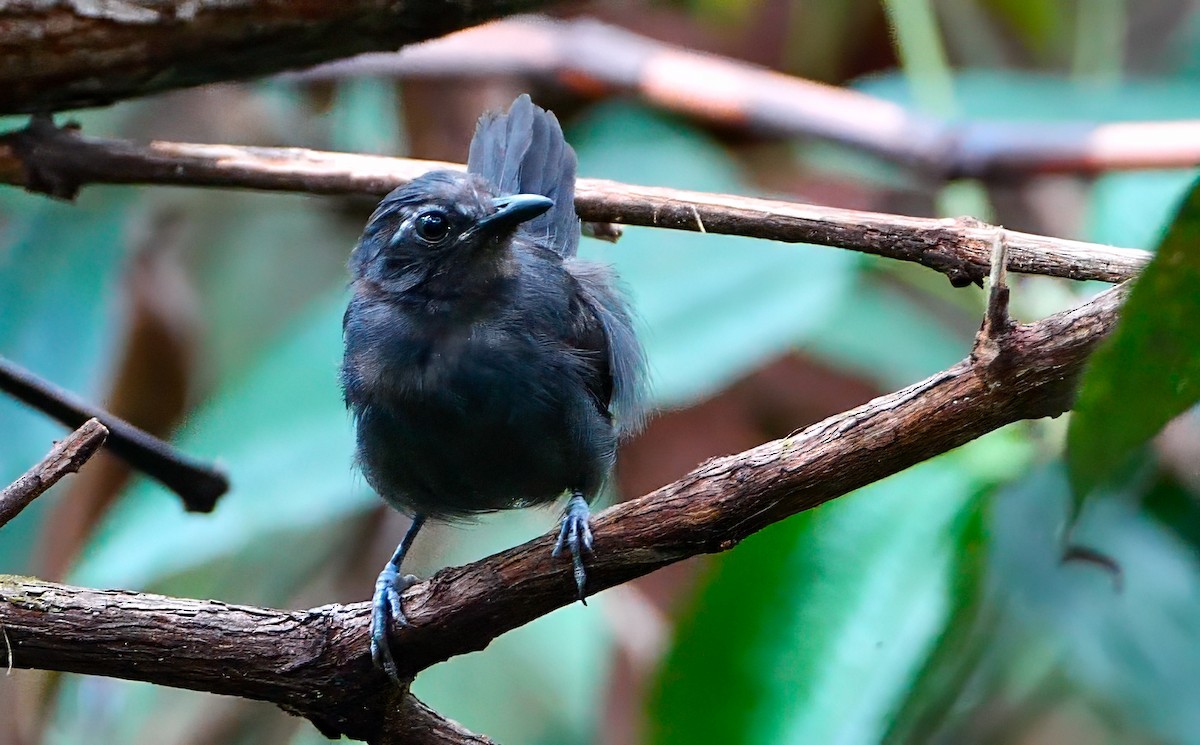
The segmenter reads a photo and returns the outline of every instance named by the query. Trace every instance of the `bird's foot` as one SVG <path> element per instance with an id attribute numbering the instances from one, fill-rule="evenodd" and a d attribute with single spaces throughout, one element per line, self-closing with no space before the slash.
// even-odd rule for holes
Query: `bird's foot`
<path id="1" fill-rule="evenodd" d="M 587 503 L 580 492 L 574 492 L 566 506 L 558 539 L 551 555 L 557 557 L 565 546 L 572 554 L 574 576 L 580 601 L 586 604 L 585 596 L 586 574 L 582 556 L 584 552 L 591 552 L 593 539 L 589 523 L 590 511 Z"/>
<path id="2" fill-rule="evenodd" d="M 383 669 L 398 686 L 401 682 L 396 664 L 391 651 L 388 634 L 389 626 L 389 619 L 398 627 L 402 628 L 408 624 L 402 608 L 401 595 L 409 587 L 419 581 L 414 575 L 399 575 L 397 565 L 389 563 L 380 574 L 376 582 L 372 605 L 371 634 L 371 655 L 376 667 Z"/>

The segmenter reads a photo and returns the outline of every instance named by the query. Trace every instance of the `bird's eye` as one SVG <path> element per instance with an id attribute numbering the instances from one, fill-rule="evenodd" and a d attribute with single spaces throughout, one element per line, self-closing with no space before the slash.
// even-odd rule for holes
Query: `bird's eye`
<path id="1" fill-rule="evenodd" d="M 430 243 L 438 243 L 445 239 L 450 231 L 450 222 L 447 216 L 442 211 L 429 211 L 421 214 L 417 217 L 415 224 L 415 230 L 418 236 L 423 240 Z"/>

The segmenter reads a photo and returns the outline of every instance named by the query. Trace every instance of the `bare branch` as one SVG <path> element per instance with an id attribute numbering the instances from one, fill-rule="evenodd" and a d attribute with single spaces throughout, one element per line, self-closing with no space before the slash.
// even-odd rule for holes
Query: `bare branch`
<path id="1" fill-rule="evenodd" d="M 5 393 L 68 426 L 78 426 L 90 419 L 100 419 L 107 431 L 106 445 L 109 450 L 135 468 L 154 478 L 180 496 L 187 510 L 197 512 L 211 512 L 218 498 L 229 489 L 228 476 L 217 467 L 191 458 L 167 443 L 122 419 L 67 392 L 0 356 L 0 392 Z"/>
<path id="2" fill-rule="evenodd" d="M 1058 415 L 1072 402 L 1075 379 L 1092 349 L 1113 327 L 1126 288 L 1117 286 L 1084 305 L 1034 324 L 1013 326 L 1007 338 L 1004 366 L 981 365 L 970 358 L 920 383 L 741 454 L 710 460 L 683 478 L 652 493 L 607 509 L 594 519 L 595 547 L 589 558 L 589 583 L 599 591 L 694 555 L 727 550 L 760 528 L 897 472 L 1019 419 Z M 269 701 L 313 721 L 325 733 L 379 741 L 400 693 L 372 665 L 368 649 L 369 603 L 288 612 L 124 592 L 83 590 L 22 579 L 0 579 L 0 623 L 11 641 L 15 666 L 107 675 Z M 404 674 L 409 676 L 450 657 L 486 647 L 497 636 L 576 600 L 569 564 L 550 558 L 553 533 L 469 565 L 445 569 L 404 593 L 405 611 L 411 625 L 400 631 L 393 648 Z"/>
<path id="3" fill-rule="evenodd" d="M 385 75 L 409 78 L 508 74 L 545 78 L 590 98 L 599 86 L 637 94 L 650 104 L 718 125 L 787 137 L 815 137 L 851 146 L 940 179 L 976 178 L 994 181 L 1043 174 L 1093 174 L 1113 170 L 1193 167 L 1200 164 L 1200 120 L 1098 123 L 1086 122 L 943 122 L 861 92 L 801 79 L 747 63 L 670 45 L 594 20 L 558 20 L 523 18 L 492 23 L 392 53 L 374 53 L 323 65 L 288 77 L 322 81 L 356 75 Z"/>
<path id="4" fill-rule="evenodd" d="M 86 2 L 79 0 L 0 1 L 0 114 L 46 112 L 111 103 L 124 98 L 212 82 L 252 78 L 370 51 L 392 51 L 406 44 L 435 37 L 490 19 L 547 5 L 546 0 L 340 0 L 336 2 L 303 2 L 299 0 L 159 0 L 152 2 Z"/>
<path id="5" fill-rule="evenodd" d="M 324 194 L 359 193 L 381 195 L 431 169 L 463 167 L 440 162 L 283 148 L 264 148 L 160 142 L 140 145 L 124 141 L 89 138 L 41 119 L 25 129 L 0 136 L 0 180 L 68 199 L 88 183 L 143 183 L 242 188 Z M 981 282 L 988 272 L 995 228 L 971 219 L 949 220 L 909 217 L 747 197 L 628 185 L 595 179 L 578 180 L 576 206 L 583 221 L 648 226 L 828 245 L 921 264 L 945 274 L 958 286 Z M 1149 252 L 1005 231 L 1010 271 L 1116 282 L 1131 278 L 1149 261 Z"/>
<path id="6" fill-rule="evenodd" d="M 49 489 L 68 473 L 74 473 L 97 452 L 108 434 L 108 429 L 93 417 L 54 446 L 50 452 L 42 461 L 0 492 L 0 527 L 4 526 L 23 510 L 35 499 Z"/>

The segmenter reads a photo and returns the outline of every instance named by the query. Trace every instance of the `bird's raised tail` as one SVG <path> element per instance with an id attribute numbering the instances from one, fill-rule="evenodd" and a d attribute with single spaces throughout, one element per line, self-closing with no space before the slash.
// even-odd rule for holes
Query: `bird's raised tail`
<path id="1" fill-rule="evenodd" d="M 540 194 L 553 200 L 556 206 L 527 223 L 527 229 L 545 245 L 553 246 L 565 257 L 575 256 L 580 236 L 580 221 L 574 208 L 574 191 L 577 163 L 575 152 L 565 140 L 560 124 L 554 114 L 534 105 L 527 94 L 521 94 L 506 113 L 490 112 L 481 117 L 470 145 L 467 171 L 484 177 L 503 194 Z"/>

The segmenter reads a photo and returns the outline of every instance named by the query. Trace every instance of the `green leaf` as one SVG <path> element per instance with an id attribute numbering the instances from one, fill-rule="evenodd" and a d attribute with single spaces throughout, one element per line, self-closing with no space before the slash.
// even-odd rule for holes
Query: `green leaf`
<path id="1" fill-rule="evenodd" d="M 1141 510 L 1143 482 L 1122 483 L 1089 501 L 1072 536 L 1075 541 L 1102 551 L 1120 565 L 1123 579 L 1118 591 L 1109 573 L 1090 564 L 1062 562 L 1061 529 L 1072 495 L 1065 468 L 1058 463 L 1037 470 L 998 493 L 988 523 L 991 536 L 989 596 L 999 617 L 981 674 L 1000 684 L 991 691 L 967 691 L 963 697 L 964 717 L 977 719 L 990 701 L 1003 701 L 1008 706 L 1039 694 L 1046 682 L 1064 676 L 1072 694 L 1088 701 L 1112 723 L 1121 736 L 1109 742 L 1200 743 L 1200 712 L 1186 692 L 1200 689 L 1200 563 L 1195 550 Z M 942 742 L 972 741 L 951 736 Z"/>
<path id="2" fill-rule="evenodd" d="M 1186 542 L 1196 551 L 1200 551 L 1200 500 L 1196 482 L 1193 477 L 1190 484 L 1177 479 L 1175 475 L 1165 470 L 1154 473 L 1140 500 L 1144 512 L 1172 530 L 1180 539 Z M 1194 425 L 1200 423 L 1200 410 L 1192 409 L 1191 416 Z"/>
<path id="3" fill-rule="evenodd" d="M 1179 209 L 1152 262 L 1135 282 L 1113 335 L 1100 346 L 1086 367 L 1068 433 L 1068 462 L 1076 506 L 1095 487 L 1128 462 L 1129 456 L 1169 421 L 1200 400 L 1200 244 L 1200 182 L 1195 183 Z"/>
<path id="4" fill-rule="evenodd" d="M 985 0 L 985 4 L 997 15 L 1005 21 L 1007 29 L 1023 41 L 1028 46 L 1041 55 L 1056 53 L 1061 54 L 1062 41 L 1070 29 L 1071 19 L 1069 14 L 1070 8 L 1064 4 L 1056 3 L 1032 3 L 1025 0 Z"/>
<path id="5" fill-rule="evenodd" d="M 996 434 L 955 453 L 928 462 L 754 535 L 719 561 L 696 606 L 678 628 L 676 643 L 662 670 L 658 694 L 652 704 L 653 743 L 711 742 L 738 743 L 812 742 L 877 743 L 889 729 L 957 603 L 959 564 L 965 541 L 973 540 L 977 497 L 1001 464 L 1008 473 L 1030 456 L 1027 446 L 1014 449 L 1012 432 Z M 976 468 L 981 459 L 989 464 L 988 470 Z"/>
<path id="6" fill-rule="evenodd" d="M 989 625 L 993 615 L 987 612 L 986 580 L 987 576 L 986 536 L 984 532 L 984 508 L 966 513 L 954 552 L 957 563 L 950 595 L 952 605 L 942 634 L 906 694 L 904 702 L 893 717 L 883 741 L 890 743 L 924 743 L 938 741 L 934 734 L 948 722 L 954 721 L 959 709 L 958 701 L 989 646 L 991 635 Z"/>
<path id="7" fill-rule="evenodd" d="M 900 59 L 903 72 L 920 111 L 945 117 L 953 116 L 959 111 L 955 101 L 954 78 L 946 54 L 934 9 L 930 0 L 884 0 L 883 5 Z"/>

